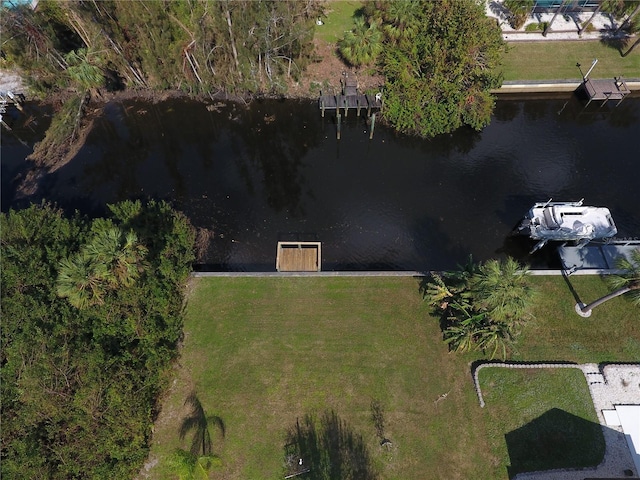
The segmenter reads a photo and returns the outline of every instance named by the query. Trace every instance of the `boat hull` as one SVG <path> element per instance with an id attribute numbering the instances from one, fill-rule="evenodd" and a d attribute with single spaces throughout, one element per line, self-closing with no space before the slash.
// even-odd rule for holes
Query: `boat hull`
<path id="1" fill-rule="evenodd" d="M 516 234 L 529 236 L 532 240 L 543 241 L 568 241 L 587 242 L 593 240 L 610 238 L 616 236 L 617 228 L 608 208 L 602 207 L 583 206 L 581 202 L 547 202 L 534 204 L 527 214 L 516 228 Z"/>

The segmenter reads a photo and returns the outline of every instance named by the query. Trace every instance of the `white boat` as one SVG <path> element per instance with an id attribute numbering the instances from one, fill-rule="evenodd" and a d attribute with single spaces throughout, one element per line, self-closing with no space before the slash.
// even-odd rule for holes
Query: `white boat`
<path id="1" fill-rule="evenodd" d="M 574 241 L 585 244 L 594 239 L 604 239 L 613 237 L 618 232 L 608 208 L 603 207 L 583 206 L 583 199 L 578 202 L 554 202 L 550 201 L 534 204 L 517 228 L 516 232 L 530 237 L 538 242 L 531 252 L 536 251 L 550 241 Z"/>

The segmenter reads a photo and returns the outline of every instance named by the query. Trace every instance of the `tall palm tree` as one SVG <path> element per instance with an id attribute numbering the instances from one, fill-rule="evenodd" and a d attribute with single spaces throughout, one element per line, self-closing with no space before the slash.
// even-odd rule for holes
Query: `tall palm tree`
<path id="1" fill-rule="evenodd" d="M 96 97 L 99 89 L 105 85 L 105 78 L 102 68 L 97 65 L 101 61 L 98 55 L 93 55 L 85 49 L 78 49 L 70 52 L 64 57 L 67 65 L 66 72 L 72 86 L 82 97 L 80 108 L 82 107 L 87 96 L 92 98 Z"/>
<path id="2" fill-rule="evenodd" d="M 633 2 L 637 6 L 635 6 L 634 10 L 629 14 L 625 20 L 618 28 L 616 32 L 617 33 L 626 29 L 631 25 L 635 16 L 639 13 L 640 13 L 640 3 Z"/>
<path id="3" fill-rule="evenodd" d="M 188 433 L 193 431 L 193 435 L 190 448 L 190 454 L 197 456 L 211 456 L 213 452 L 213 446 L 209 429 L 209 425 L 214 425 L 220 430 L 223 437 L 225 433 L 225 427 L 222 419 L 215 415 L 207 415 L 200 401 L 193 391 L 185 401 L 185 405 L 191 406 L 191 412 L 183 421 L 178 432 L 182 441 Z"/>
<path id="4" fill-rule="evenodd" d="M 557 7 L 551 20 L 546 27 L 543 32 L 543 36 L 546 37 L 549 32 L 551 31 L 552 25 L 557 17 L 561 10 L 565 8 L 565 0 L 561 0 Z"/>
<path id="5" fill-rule="evenodd" d="M 578 302 L 575 307 L 577 313 L 584 317 L 589 317 L 593 309 L 609 300 L 626 294 L 636 306 L 640 306 L 640 247 L 632 251 L 629 258 L 623 256 L 618 259 L 616 263 L 617 268 L 624 272 L 620 274 L 608 276 L 606 280 L 609 285 L 614 291 L 586 305 Z"/>
<path id="6" fill-rule="evenodd" d="M 636 18 L 630 22 L 628 28 L 628 33 L 636 35 L 636 39 L 627 50 L 627 51 L 621 54 L 622 57 L 625 57 L 633 51 L 636 46 L 640 44 L 640 18 Z M 639 6 L 640 9 L 640 3 Z"/>
<path id="7" fill-rule="evenodd" d="M 512 27 L 517 30 L 524 26 L 535 4 L 534 0 L 505 0 L 502 5 L 509 10 L 511 14 L 509 22 Z"/>
<path id="8" fill-rule="evenodd" d="M 583 24 L 579 26 L 578 33 L 581 36 L 583 32 L 587 29 L 594 19 L 602 9 L 603 5 L 603 1 L 597 3 L 597 5 L 594 11 L 587 21 Z"/>

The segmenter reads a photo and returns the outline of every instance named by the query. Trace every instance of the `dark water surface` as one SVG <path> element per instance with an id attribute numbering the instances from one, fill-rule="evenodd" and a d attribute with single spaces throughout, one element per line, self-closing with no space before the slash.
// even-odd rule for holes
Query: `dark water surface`
<path id="1" fill-rule="evenodd" d="M 168 199 L 198 226 L 216 232 L 204 262 L 214 269 L 274 271 L 277 240 L 284 239 L 321 240 L 324 270 L 360 270 L 371 269 L 416 270 L 453 268 L 471 253 L 477 261 L 512 254 L 526 260 L 527 246 L 508 238 L 510 231 L 534 201 L 577 200 L 611 209 L 621 237 L 640 236 L 640 98 L 628 98 L 618 107 L 593 105 L 583 111 L 584 104 L 569 94 L 553 99 L 499 100 L 491 125 L 480 133 L 464 130 L 429 141 L 406 138 L 376 124 L 374 140 L 369 141 L 368 125 L 353 112 L 343 121 L 341 141 L 337 142 L 335 120 L 331 114 L 322 120 L 315 101 L 256 101 L 248 107 L 172 99 L 158 104 L 136 101 L 110 102 L 74 161 L 45 177 L 36 194 L 20 200 L 14 192 L 14 178 L 24 167 L 24 158 L 44 127 L 38 125 L 2 135 L 2 211 L 44 198 L 91 215 L 104 214 L 106 204 L 133 198 Z"/>

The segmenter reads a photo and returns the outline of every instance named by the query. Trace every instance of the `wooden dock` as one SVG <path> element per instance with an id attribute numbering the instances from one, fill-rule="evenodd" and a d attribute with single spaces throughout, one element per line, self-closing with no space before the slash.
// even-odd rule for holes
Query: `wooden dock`
<path id="1" fill-rule="evenodd" d="M 349 109 L 355 109 L 359 117 L 361 109 L 366 109 L 369 117 L 372 110 L 380 110 L 382 107 L 382 99 L 376 96 L 367 94 L 357 94 L 349 95 L 340 94 L 336 95 L 324 95 L 319 98 L 319 105 L 324 117 L 324 110 L 337 110 L 343 109 L 346 117 Z"/>
<path id="2" fill-rule="evenodd" d="M 279 272 L 319 272 L 321 269 L 321 242 L 294 242 L 296 241 L 286 242 L 282 241 L 277 243 L 276 270 Z"/>
<path id="3" fill-rule="evenodd" d="M 380 93 L 374 95 L 362 94 L 358 91 L 358 85 L 356 77 L 343 74 L 345 78 L 341 79 L 342 90 L 341 94 L 333 95 L 320 95 L 319 100 L 319 106 L 324 117 L 325 110 L 334 110 L 340 113 L 340 109 L 344 109 L 344 115 L 347 116 L 349 109 L 356 109 L 359 117 L 361 109 L 367 109 L 367 116 L 371 116 L 371 112 L 382 109 L 383 104 L 382 99 L 382 94 Z"/>
<path id="4" fill-rule="evenodd" d="M 362 109 L 366 109 L 366 113 L 369 125 L 369 138 L 372 139 L 375 126 L 376 115 L 375 111 L 381 111 L 383 107 L 383 100 L 381 92 L 372 95 L 359 93 L 357 81 L 356 77 L 350 77 L 343 72 L 344 79 L 341 79 L 342 93 L 334 95 L 323 95 L 320 91 L 320 96 L 318 101 L 323 119 L 325 115 L 325 110 L 335 111 L 337 123 L 336 137 L 340 141 L 341 131 L 341 110 L 343 110 L 345 119 L 348 115 L 349 110 L 356 109 L 356 114 L 359 118 Z"/>
<path id="5" fill-rule="evenodd" d="M 618 77 L 614 77 L 613 79 L 592 79 L 586 78 L 583 82 L 582 86 L 589 99 L 587 105 L 594 100 L 603 102 L 603 106 L 608 100 L 617 100 L 617 105 L 631 92 L 622 78 Z"/>

